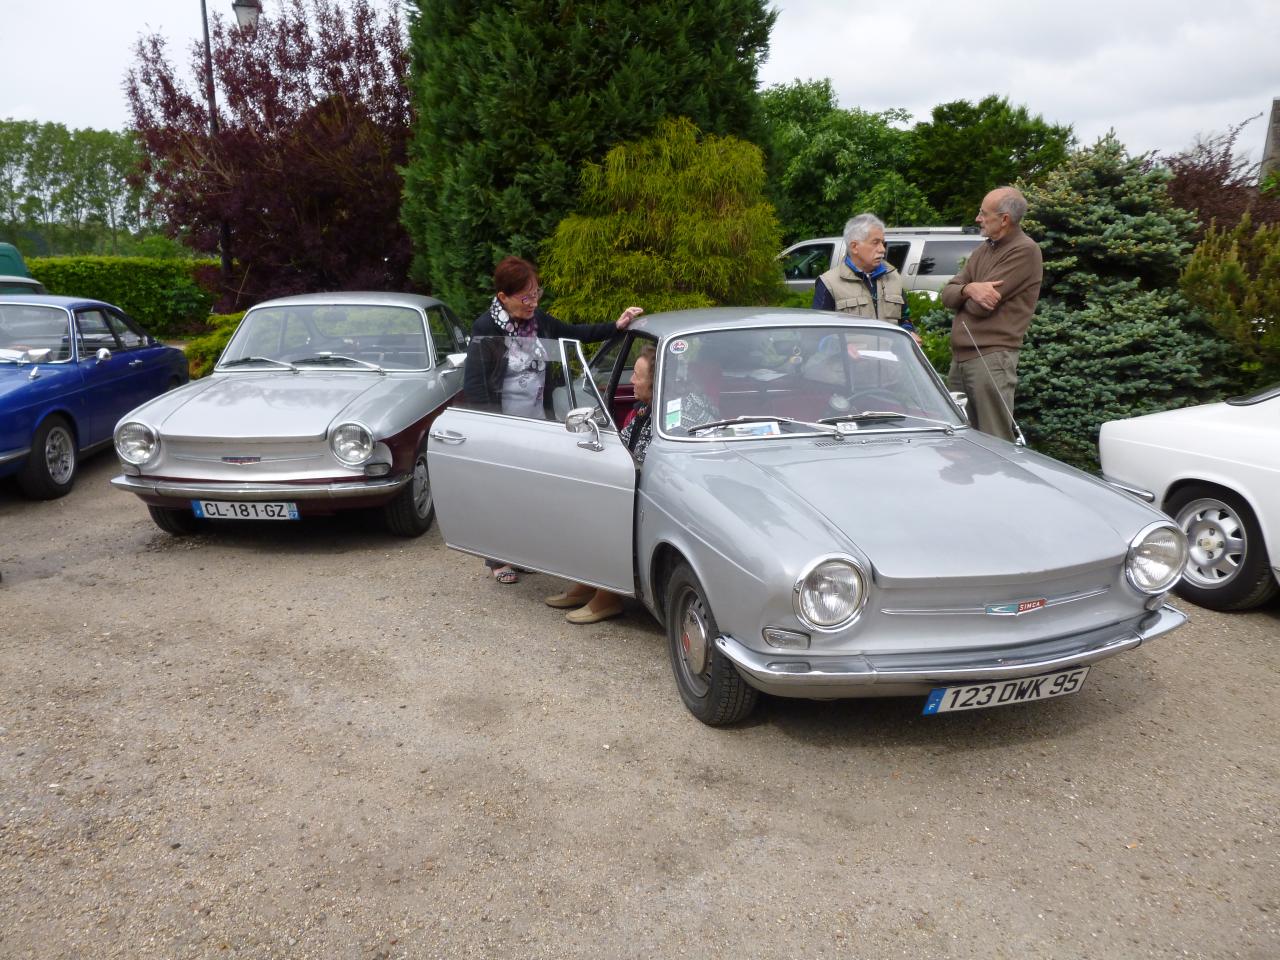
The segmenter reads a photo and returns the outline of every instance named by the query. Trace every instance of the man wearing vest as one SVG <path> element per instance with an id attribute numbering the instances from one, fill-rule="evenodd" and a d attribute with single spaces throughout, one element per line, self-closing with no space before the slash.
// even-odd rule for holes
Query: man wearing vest
<path id="1" fill-rule="evenodd" d="M 947 380 L 951 390 L 962 391 L 969 397 L 967 412 L 971 424 L 979 430 L 1010 441 L 1014 440 L 1013 411 L 1019 350 L 1038 301 L 1042 278 L 1042 255 L 1038 244 L 1023 232 L 1020 225 L 1028 204 L 1017 188 L 1004 186 L 987 193 L 976 220 L 986 241 L 973 252 L 961 270 L 946 285 L 939 296 L 944 306 L 955 311 L 950 340 L 953 357 Z"/>
<path id="2" fill-rule="evenodd" d="M 884 262 L 885 250 L 884 223 L 870 213 L 862 213 L 847 221 L 843 233 L 846 255 L 837 267 L 824 273 L 816 280 L 812 305 L 814 309 L 834 310 L 860 317 L 882 319 L 899 325 L 915 335 L 900 275 L 892 265 Z"/>

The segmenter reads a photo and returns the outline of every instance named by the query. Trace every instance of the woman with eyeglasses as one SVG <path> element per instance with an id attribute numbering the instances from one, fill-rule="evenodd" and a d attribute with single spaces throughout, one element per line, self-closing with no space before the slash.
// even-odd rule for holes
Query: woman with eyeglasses
<path id="1" fill-rule="evenodd" d="M 628 307 L 612 324 L 567 324 L 539 308 L 543 290 L 533 263 L 510 255 L 499 261 L 493 276 L 495 295 L 486 311 L 473 322 L 462 391 L 466 404 L 498 407 L 505 415 L 541 417 L 544 406 L 546 357 L 539 340 L 567 338 L 587 342 L 604 341 L 644 312 L 639 306 Z M 518 572 L 502 560 L 485 560 L 496 581 L 507 584 L 518 581 Z"/>

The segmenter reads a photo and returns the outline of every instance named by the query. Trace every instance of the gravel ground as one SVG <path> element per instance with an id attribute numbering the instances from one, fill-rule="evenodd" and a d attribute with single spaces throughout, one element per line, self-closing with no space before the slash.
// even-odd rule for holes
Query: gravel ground
<path id="1" fill-rule="evenodd" d="M 1095 666 L 1079 696 L 926 720 L 919 699 L 819 703 L 765 699 L 747 726 L 717 731 L 695 722 L 679 704 L 659 627 L 637 606 L 622 620 L 575 628 L 539 601 L 561 582 L 537 575 L 505 588 L 484 577 L 480 561 L 446 550 L 434 529 L 418 541 L 396 540 L 355 516 L 296 524 L 232 525 L 183 541 L 159 532 L 136 499 L 107 487 L 116 467 L 110 454 L 89 461 L 75 491 L 62 501 L 34 504 L 0 488 L 0 957 L 9 958 L 927 957 L 1022 958 L 1226 957 L 1271 960 L 1280 955 L 1280 871 L 1277 854 L 1280 605 L 1233 617 L 1190 608 L 1193 623 L 1149 646 Z"/>

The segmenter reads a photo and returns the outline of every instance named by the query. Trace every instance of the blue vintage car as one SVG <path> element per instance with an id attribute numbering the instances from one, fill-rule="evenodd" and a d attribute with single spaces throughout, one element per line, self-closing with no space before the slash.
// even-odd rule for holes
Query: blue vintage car
<path id="1" fill-rule="evenodd" d="M 70 492 L 79 459 L 111 443 L 113 426 L 122 415 L 153 397 L 189 380 L 187 361 L 181 351 L 161 344 L 118 308 L 100 301 L 58 296 L 17 294 L 0 296 L 0 477 L 15 476 L 24 494 L 37 499 L 54 499 Z"/>

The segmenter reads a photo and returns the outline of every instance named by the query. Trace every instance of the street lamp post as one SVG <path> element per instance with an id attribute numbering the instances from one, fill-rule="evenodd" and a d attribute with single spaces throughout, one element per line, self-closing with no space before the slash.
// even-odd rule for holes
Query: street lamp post
<path id="1" fill-rule="evenodd" d="M 206 0 L 201 0 L 206 78 L 206 96 L 209 112 L 209 126 L 212 141 L 216 142 L 219 136 L 213 67 L 209 31 Z M 222 280 L 225 289 L 230 289 L 232 266 L 230 247 L 230 227 L 226 220 L 222 219 L 219 226 L 219 242 Z M 255 27 L 261 10 L 260 0 L 234 0 L 232 7 L 241 28 Z"/>

